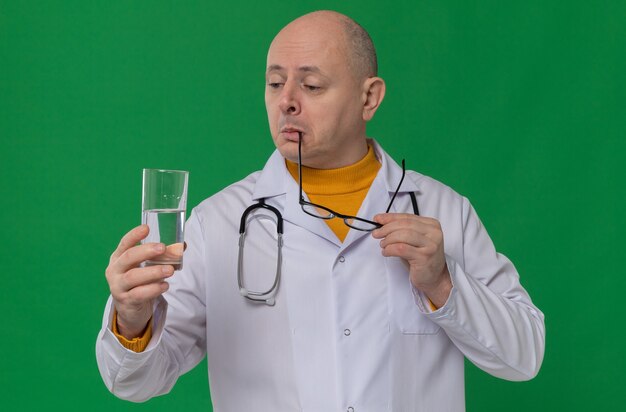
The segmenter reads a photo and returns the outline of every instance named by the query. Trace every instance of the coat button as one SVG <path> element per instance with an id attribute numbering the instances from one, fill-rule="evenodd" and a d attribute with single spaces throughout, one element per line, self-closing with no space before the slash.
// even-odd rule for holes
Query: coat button
<path id="1" fill-rule="evenodd" d="M 344 329 L 344 335 L 346 336 L 350 336 L 351 332 L 351 330 L 349 329 Z"/>
<path id="2" fill-rule="evenodd" d="M 348 407 L 347 410 L 347 412 L 354 412 L 354 408 L 352 407 Z"/>
<path id="3" fill-rule="evenodd" d="M 342 255 L 340 255 L 338 260 L 342 263 L 345 262 L 345 257 Z"/>

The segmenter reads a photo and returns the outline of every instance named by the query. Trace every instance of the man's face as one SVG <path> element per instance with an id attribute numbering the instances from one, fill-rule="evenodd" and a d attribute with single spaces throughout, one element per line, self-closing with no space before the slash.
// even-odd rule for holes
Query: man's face
<path id="1" fill-rule="evenodd" d="M 349 165 L 361 159 L 366 152 L 365 137 L 365 122 L 363 118 L 363 100 L 362 79 L 357 79 L 348 62 L 344 38 L 338 27 L 330 25 L 326 31 L 318 26 L 299 25 L 295 22 L 279 33 L 270 47 L 267 60 L 265 100 L 270 129 L 275 145 L 285 158 L 296 162 L 299 132 L 302 134 L 303 162 L 306 166 L 318 168 L 334 168 Z"/>

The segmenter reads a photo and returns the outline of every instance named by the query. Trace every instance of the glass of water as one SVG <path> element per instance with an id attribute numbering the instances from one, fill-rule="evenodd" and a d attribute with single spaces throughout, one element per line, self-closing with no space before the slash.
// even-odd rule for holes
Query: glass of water
<path id="1" fill-rule="evenodd" d="M 183 262 L 184 238 L 184 227 L 187 197 L 188 175 L 187 171 L 157 169 L 143 169 L 142 221 L 149 226 L 149 234 L 141 243 L 147 243 L 151 242 L 162 243 L 166 245 L 166 252 L 158 257 L 144 262 L 144 266 L 159 265 L 172 265 L 175 270 L 181 270 Z"/>

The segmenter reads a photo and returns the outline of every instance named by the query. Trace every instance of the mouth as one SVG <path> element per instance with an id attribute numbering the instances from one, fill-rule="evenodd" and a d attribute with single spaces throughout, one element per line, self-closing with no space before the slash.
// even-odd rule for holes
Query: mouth
<path id="1" fill-rule="evenodd" d="M 297 142 L 300 140 L 300 136 L 305 134 L 304 133 L 300 128 L 288 126 L 284 126 L 286 127 L 281 128 L 280 133 L 285 139 L 290 141 Z"/>

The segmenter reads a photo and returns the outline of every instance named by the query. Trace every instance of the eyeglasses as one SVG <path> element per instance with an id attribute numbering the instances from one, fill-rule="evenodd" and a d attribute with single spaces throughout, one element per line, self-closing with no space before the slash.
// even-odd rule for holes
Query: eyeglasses
<path id="1" fill-rule="evenodd" d="M 302 181 L 302 164 L 301 157 L 302 135 L 299 136 L 298 157 L 299 198 L 299 203 L 306 214 L 318 218 L 326 220 L 334 218 L 341 218 L 348 227 L 362 231 L 372 231 L 378 228 L 382 227 L 382 225 L 373 221 L 354 216 L 346 215 L 336 212 L 327 207 L 306 201 L 303 196 Z M 403 181 L 405 174 L 405 162 L 403 158 L 402 163 L 402 175 L 399 183 L 387 208 L 385 213 L 389 212 Z"/>

